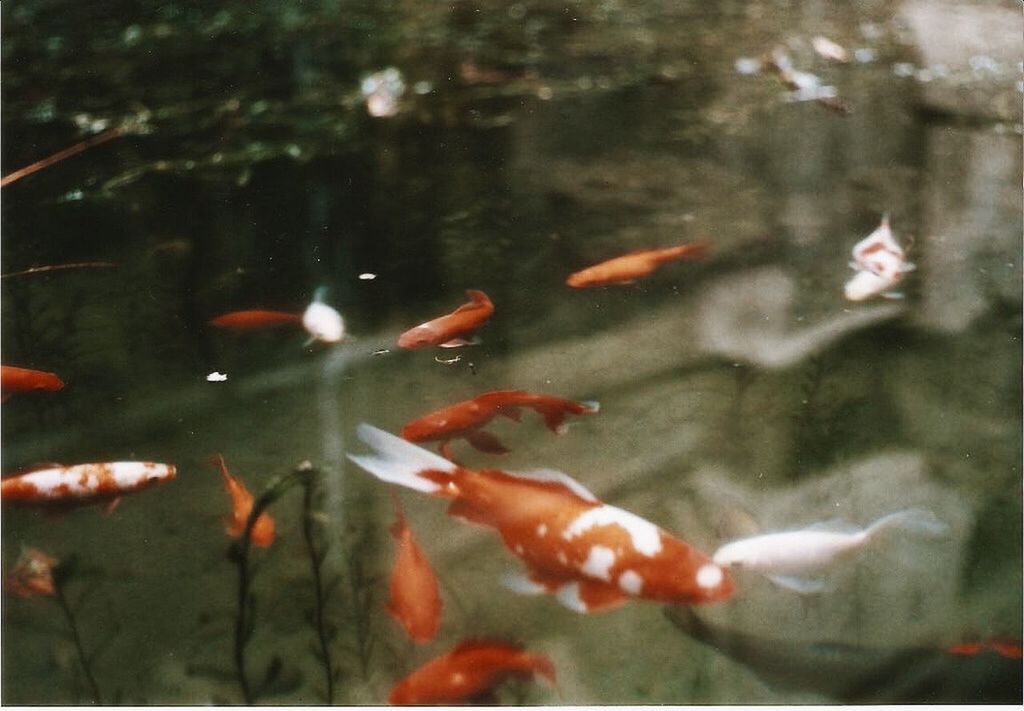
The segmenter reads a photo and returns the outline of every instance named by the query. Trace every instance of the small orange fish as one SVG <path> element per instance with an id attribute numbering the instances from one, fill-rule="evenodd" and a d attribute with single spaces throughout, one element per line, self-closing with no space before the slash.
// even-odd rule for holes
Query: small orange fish
<path id="1" fill-rule="evenodd" d="M 597 412 L 600 406 L 595 402 L 579 403 L 543 394 L 533 394 L 520 390 L 501 390 L 484 393 L 471 400 L 463 401 L 430 413 L 405 425 L 401 436 L 410 442 L 439 441 L 442 455 L 452 460 L 449 443 L 453 439 L 465 438 L 475 449 L 494 454 L 503 454 L 509 452 L 495 436 L 480 429 L 496 416 L 501 415 L 518 422 L 521 416 L 521 408 L 525 407 L 533 409 L 544 418 L 546 426 L 552 431 L 560 434 L 564 432 L 564 421 L 567 414 L 578 415 Z"/>
<path id="2" fill-rule="evenodd" d="M 397 520 L 390 530 L 397 543 L 397 553 L 391 573 L 389 588 L 390 595 L 385 609 L 403 626 L 410 638 L 419 643 L 427 643 L 434 639 L 440 626 L 442 607 L 437 578 L 407 523 L 400 501 L 392 491 Z"/>
<path id="3" fill-rule="evenodd" d="M 218 468 L 223 478 L 225 489 L 231 498 L 232 508 L 232 513 L 225 518 L 225 531 L 230 538 L 237 538 L 242 536 L 253 506 L 254 499 L 240 478 L 233 476 L 229 471 L 222 455 L 218 454 L 210 458 L 209 462 Z M 275 522 L 267 512 L 263 512 L 257 518 L 251 530 L 250 539 L 254 545 L 265 548 L 270 546 L 275 540 Z"/>
<path id="4" fill-rule="evenodd" d="M 463 304 L 451 313 L 426 322 L 406 331 L 400 335 L 398 342 L 399 347 L 413 349 L 431 346 L 456 347 L 470 344 L 462 336 L 469 334 L 483 326 L 494 312 L 494 305 L 484 292 L 477 290 L 467 290 L 466 294 L 470 298 L 470 302 Z"/>
<path id="5" fill-rule="evenodd" d="M 224 314 L 210 320 L 209 324 L 216 327 L 237 330 L 256 330 L 294 324 L 299 326 L 302 322 L 302 314 L 270 310 L 243 310 Z"/>
<path id="6" fill-rule="evenodd" d="M 524 594 L 553 594 L 562 605 L 581 613 L 611 609 L 635 597 L 669 604 L 693 604 L 727 600 L 735 589 L 728 571 L 694 548 L 650 522 L 620 508 L 603 503 L 575 479 L 552 469 L 515 473 L 492 469 L 474 470 L 464 468 L 400 438 L 364 423 L 357 430 L 359 437 L 376 451 L 367 455 L 349 455 L 349 459 L 379 479 L 449 500 L 448 515 L 495 530 L 507 548 L 525 564 L 527 575 L 506 579 L 507 587 Z"/>
<path id="7" fill-rule="evenodd" d="M 52 574 L 53 569 L 58 565 L 59 561 L 35 548 L 30 547 L 23 550 L 15 566 L 5 578 L 4 585 L 5 589 L 21 597 L 42 596 L 54 596 L 56 592 Z"/>
<path id="8" fill-rule="evenodd" d="M 613 284 L 625 284 L 648 275 L 665 263 L 680 259 L 701 259 L 706 255 L 710 247 L 708 242 L 697 242 L 668 248 L 634 251 L 622 256 L 614 258 L 571 274 L 565 283 L 575 288 L 582 288 Z"/>
<path id="9" fill-rule="evenodd" d="M 982 641 L 960 643 L 946 648 L 948 653 L 960 656 L 974 656 L 986 651 L 991 651 L 1010 659 L 1021 659 L 1024 655 L 1020 641 L 997 637 L 993 637 Z"/>
<path id="10" fill-rule="evenodd" d="M 57 391 L 64 387 L 64 383 L 56 374 L 48 372 L 11 366 L 0 366 L 0 401 L 5 400 L 14 394 L 29 392 L 34 390 Z"/>
<path id="11" fill-rule="evenodd" d="M 551 660 L 543 655 L 526 653 L 521 646 L 495 641 L 464 641 L 447 653 L 428 662 L 397 683 L 388 695 L 388 703 L 394 705 L 433 705 L 456 704 L 489 694 L 502 682 L 513 677 L 529 678 L 539 674 L 555 685 L 555 671 Z"/>
<path id="12" fill-rule="evenodd" d="M 121 462 L 93 463 L 69 466 L 51 465 L 5 478 L 0 483 L 0 497 L 4 502 L 29 505 L 47 505 L 59 508 L 76 506 L 108 501 L 107 512 L 113 511 L 125 493 L 141 490 L 150 486 L 172 480 L 176 477 L 176 468 L 172 465 L 159 463 L 125 461 Z"/>

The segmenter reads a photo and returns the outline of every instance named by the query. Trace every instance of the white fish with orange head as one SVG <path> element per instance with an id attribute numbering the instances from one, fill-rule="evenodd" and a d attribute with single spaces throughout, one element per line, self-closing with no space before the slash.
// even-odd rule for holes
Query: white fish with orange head
<path id="1" fill-rule="evenodd" d="M 526 574 L 510 580 L 509 587 L 521 593 L 554 595 L 564 606 L 581 613 L 610 609 L 636 597 L 675 605 L 723 601 L 733 595 L 733 584 L 728 572 L 696 549 L 643 518 L 600 501 L 580 483 L 562 472 L 550 470 L 516 473 L 494 469 L 470 470 L 365 423 L 358 427 L 358 437 L 375 450 L 371 455 L 348 455 L 352 461 L 381 480 L 451 500 L 448 515 L 496 530 L 506 547 L 526 565 Z"/>
<path id="2" fill-rule="evenodd" d="M 714 562 L 723 567 L 748 569 L 765 575 L 775 583 L 802 593 L 817 592 L 825 588 L 823 581 L 792 576 L 818 571 L 855 555 L 885 531 L 897 529 L 933 536 L 943 535 L 949 528 L 931 512 L 921 509 L 909 509 L 885 515 L 864 529 L 840 530 L 838 526 L 828 523 L 816 524 L 803 529 L 766 534 L 734 541 L 719 548 L 713 556 Z"/>

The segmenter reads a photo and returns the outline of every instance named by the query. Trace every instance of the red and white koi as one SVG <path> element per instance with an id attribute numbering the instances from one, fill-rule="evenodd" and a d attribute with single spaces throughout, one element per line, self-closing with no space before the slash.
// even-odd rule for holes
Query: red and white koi
<path id="1" fill-rule="evenodd" d="M 555 669 L 549 658 L 543 655 L 526 653 L 521 646 L 502 642 L 480 641 L 464 641 L 450 651 L 426 663 L 396 684 L 388 695 L 388 703 L 394 705 L 444 705 L 470 701 L 489 694 L 506 679 L 539 675 L 555 685 Z"/>
<path id="2" fill-rule="evenodd" d="M 112 510 L 123 495 L 173 480 L 177 474 L 174 465 L 150 462 L 123 461 L 118 462 L 79 464 L 71 466 L 53 466 L 5 478 L 0 483 L 0 498 L 5 502 L 30 505 L 83 505 L 101 502 L 109 502 L 108 510 Z"/>
<path id="3" fill-rule="evenodd" d="M 599 412 L 599 404 L 595 402 L 579 403 L 549 395 L 533 394 L 520 390 L 500 390 L 484 393 L 470 400 L 459 402 L 423 416 L 405 425 L 402 430 L 402 437 L 411 442 L 439 441 L 441 454 L 448 459 L 452 459 L 449 444 L 450 440 L 463 438 L 472 446 L 481 451 L 494 454 L 503 454 L 509 451 L 495 436 L 480 429 L 499 414 L 519 423 L 522 408 L 531 408 L 543 417 L 548 429 L 558 434 L 565 434 L 564 421 L 567 415 L 579 415 Z"/>
<path id="4" fill-rule="evenodd" d="M 390 530 L 396 542 L 397 554 L 392 568 L 389 585 L 389 599 L 386 605 L 387 612 L 400 623 L 410 638 L 419 643 L 427 643 L 434 639 L 439 628 L 443 607 L 437 579 L 426 557 L 409 527 L 397 495 L 393 495 L 397 520 Z"/>
<path id="5" fill-rule="evenodd" d="M 0 401 L 5 400 L 15 394 L 28 392 L 36 390 L 53 391 L 61 390 L 64 386 L 64 382 L 54 373 L 11 366 L 0 366 Z"/>
<path id="6" fill-rule="evenodd" d="M 906 251 L 897 243 L 890 227 L 887 213 L 877 228 L 853 247 L 850 267 L 857 272 L 846 284 L 844 289 L 845 297 L 851 301 L 862 301 L 881 294 L 899 298 L 896 294 L 887 293 L 902 280 L 905 274 L 915 269 L 915 265 L 907 261 Z"/>
<path id="7" fill-rule="evenodd" d="M 432 346 L 449 347 L 457 347 L 471 344 L 462 338 L 483 326 L 494 312 L 494 305 L 484 292 L 477 290 L 467 290 L 466 294 L 471 300 L 450 313 L 423 323 L 402 333 L 397 341 L 400 348 L 413 349 Z"/>
<path id="8" fill-rule="evenodd" d="M 637 279 L 648 275 L 664 264 L 681 259 L 697 260 L 704 257 L 711 246 L 706 242 L 696 242 L 668 248 L 634 251 L 573 273 L 566 280 L 566 284 L 575 288 L 582 288 L 613 284 L 628 284 Z"/>
<path id="9" fill-rule="evenodd" d="M 505 581 L 515 591 L 528 594 L 554 594 L 561 604 L 581 613 L 610 609 L 635 598 L 678 604 L 713 602 L 728 599 L 734 591 L 728 572 L 699 551 L 641 517 L 602 502 L 572 477 L 554 470 L 513 473 L 493 469 L 469 470 L 366 423 L 359 425 L 358 436 L 376 451 L 367 455 L 348 455 L 351 460 L 380 480 L 451 500 L 448 514 L 496 530 L 506 547 L 526 565 L 527 575 Z"/>
<path id="10" fill-rule="evenodd" d="M 931 512 L 920 509 L 907 509 L 884 516 L 865 528 L 857 529 L 847 525 L 825 522 L 802 529 L 761 535 L 730 542 L 717 550 L 713 556 L 714 562 L 723 567 L 748 569 L 762 574 L 778 585 L 801 593 L 821 592 L 826 586 L 823 580 L 798 577 L 804 573 L 819 571 L 856 554 L 883 532 L 892 529 L 900 529 L 937 537 L 947 532 L 949 528 Z"/>

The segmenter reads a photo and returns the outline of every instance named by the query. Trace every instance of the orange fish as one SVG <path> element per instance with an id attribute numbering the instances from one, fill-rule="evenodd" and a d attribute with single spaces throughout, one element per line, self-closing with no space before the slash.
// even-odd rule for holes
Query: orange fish
<path id="1" fill-rule="evenodd" d="M 410 638 L 419 643 L 427 643 L 435 638 L 440 624 L 442 605 L 436 577 L 407 523 L 399 498 L 392 491 L 397 519 L 390 530 L 397 543 L 397 553 L 390 577 L 390 598 L 386 606 L 387 611 L 403 626 Z"/>
<path id="2" fill-rule="evenodd" d="M 529 678 L 538 674 L 555 684 L 555 669 L 550 659 L 543 655 L 526 653 L 521 646 L 501 642 L 483 641 L 464 641 L 447 653 L 428 662 L 397 683 L 388 695 L 388 703 L 395 705 L 434 705 L 455 704 L 490 694 L 501 682 L 513 677 Z"/>
<path id="3" fill-rule="evenodd" d="M 554 594 L 560 603 L 580 613 L 614 608 L 634 597 L 677 605 L 728 600 L 734 589 L 729 573 L 705 555 L 641 517 L 602 502 L 578 482 L 562 472 L 551 470 L 515 473 L 491 469 L 469 470 L 404 440 L 364 423 L 358 427 L 359 437 L 376 451 L 368 455 L 348 455 L 351 460 L 381 480 L 451 500 L 448 514 L 496 530 L 505 544 L 527 567 L 527 576 L 507 578 L 507 586 L 518 592 L 529 594 Z"/>
<path id="4" fill-rule="evenodd" d="M 29 547 L 23 550 L 15 566 L 7 575 L 4 582 L 5 589 L 21 597 L 30 597 L 34 595 L 47 596 L 54 596 L 56 592 L 52 574 L 53 569 L 58 565 L 59 561 L 37 549 Z"/>
<path id="5" fill-rule="evenodd" d="M 217 327 L 238 330 L 256 330 L 302 323 L 302 314 L 268 310 L 242 310 L 221 315 L 210 320 L 209 324 Z"/>
<path id="6" fill-rule="evenodd" d="M 697 242 L 668 248 L 649 250 L 638 250 L 606 261 L 574 273 L 567 278 L 566 284 L 575 288 L 582 288 L 613 284 L 625 284 L 648 275 L 665 263 L 680 259 L 702 259 L 711 247 L 708 242 Z"/>
<path id="7" fill-rule="evenodd" d="M 494 305 L 484 292 L 477 290 L 467 290 L 466 294 L 471 300 L 451 313 L 421 324 L 400 334 L 398 345 L 403 348 L 412 349 L 431 346 L 454 347 L 469 345 L 470 342 L 460 337 L 473 332 L 483 326 L 494 312 Z"/>
<path id="8" fill-rule="evenodd" d="M 108 513 L 116 507 L 125 493 L 136 491 L 174 479 L 177 471 L 173 465 L 149 462 L 118 462 L 81 464 L 72 466 L 51 465 L 5 478 L 0 483 L 0 498 L 6 502 L 31 505 L 75 506 L 108 501 Z"/>
<path id="9" fill-rule="evenodd" d="M 449 445 L 450 440 L 464 438 L 476 449 L 487 453 L 502 454 L 509 452 L 495 436 L 480 429 L 498 414 L 519 422 L 522 407 L 532 408 L 543 417 L 548 429 L 560 434 L 565 430 L 564 419 L 569 414 L 578 415 L 597 412 L 600 406 L 595 402 L 579 403 L 543 394 L 533 394 L 518 390 L 499 390 L 482 394 L 471 400 L 463 401 L 430 413 L 405 425 L 401 436 L 410 442 L 439 441 L 442 455 L 452 460 Z"/>
<path id="10" fill-rule="evenodd" d="M 231 498 L 232 506 L 232 513 L 225 518 L 225 531 L 230 538 L 238 538 L 244 533 L 246 524 L 252 509 L 254 499 L 241 480 L 230 473 L 222 455 L 218 454 L 210 458 L 209 462 L 220 470 L 224 483 L 225 489 Z M 275 540 L 275 523 L 268 513 L 263 512 L 257 518 L 251 530 L 250 539 L 254 545 L 265 548 L 270 546 Z"/>
<path id="11" fill-rule="evenodd" d="M 9 366 L 0 366 L 0 401 L 5 400 L 14 394 L 38 390 L 55 391 L 60 390 L 64 387 L 64 383 L 55 373 Z"/>
<path id="12" fill-rule="evenodd" d="M 1021 659 L 1024 655 L 1020 641 L 997 637 L 993 637 L 983 641 L 961 643 L 946 648 L 947 652 L 955 655 L 968 656 L 974 656 L 988 650 L 1010 659 Z"/>

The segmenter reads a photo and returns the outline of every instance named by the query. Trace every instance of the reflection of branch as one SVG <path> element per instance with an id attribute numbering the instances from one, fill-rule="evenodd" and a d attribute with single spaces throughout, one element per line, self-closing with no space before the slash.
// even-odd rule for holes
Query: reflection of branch
<path id="1" fill-rule="evenodd" d="M 304 488 L 303 507 L 303 534 L 309 555 L 314 586 L 315 604 L 313 621 L 319 644 L 319 659 L 324 668 L 325 675 L 327 704 L 332 705 L 334 693 L 334 671 L 324 619 L 324 592 L 321 568 L 325 551 L 316 549 L 313 531 L 312 502 L 314 481 L 313 477 L 307 477 L 303 483 Z"/>
<path id="2" fill-rule="evenodd" d="M 254 503 L 248 517 L 244 531 L 240 539 L 232 548 L 232 556 L 238 567 L 238 610 L 236 619 L 234 641 L 234 658 L 238 680 L 246 705 L 253 705 L 253 695 L 245 671 L 245 648 L 254 628 L 254 602 L 251 596 L 250 587 L 249 552 L 251 545 L 251 533 L 256 521 L 263 511 L 279 498 L 290 488 L 315 472 L 312 464 L 307 461 L 299 464 L 293 471 L 274 480 Z"/>
<path id="3" fill-rule="evenodd" d="M 84 140 L 41 160 L 15 171 L 0 179 L 0 188 L 5 186 L 31 174 L 71 157 L 89 148 L 103 143 L 122 135 L 125 131 L 124 126 L 118 126 Z"/>
<path id="4" fill-rule="evenodd" d="M 95 705 L 99 706 L 103 704 L 98 686 L 92 673 L 89 663 L 73 613 L 64 593 L 65 576 L 59 574 L 54 577 L 54 595 L 57 602 L 64 614 L 72 634 L 72 639 Z"/>

